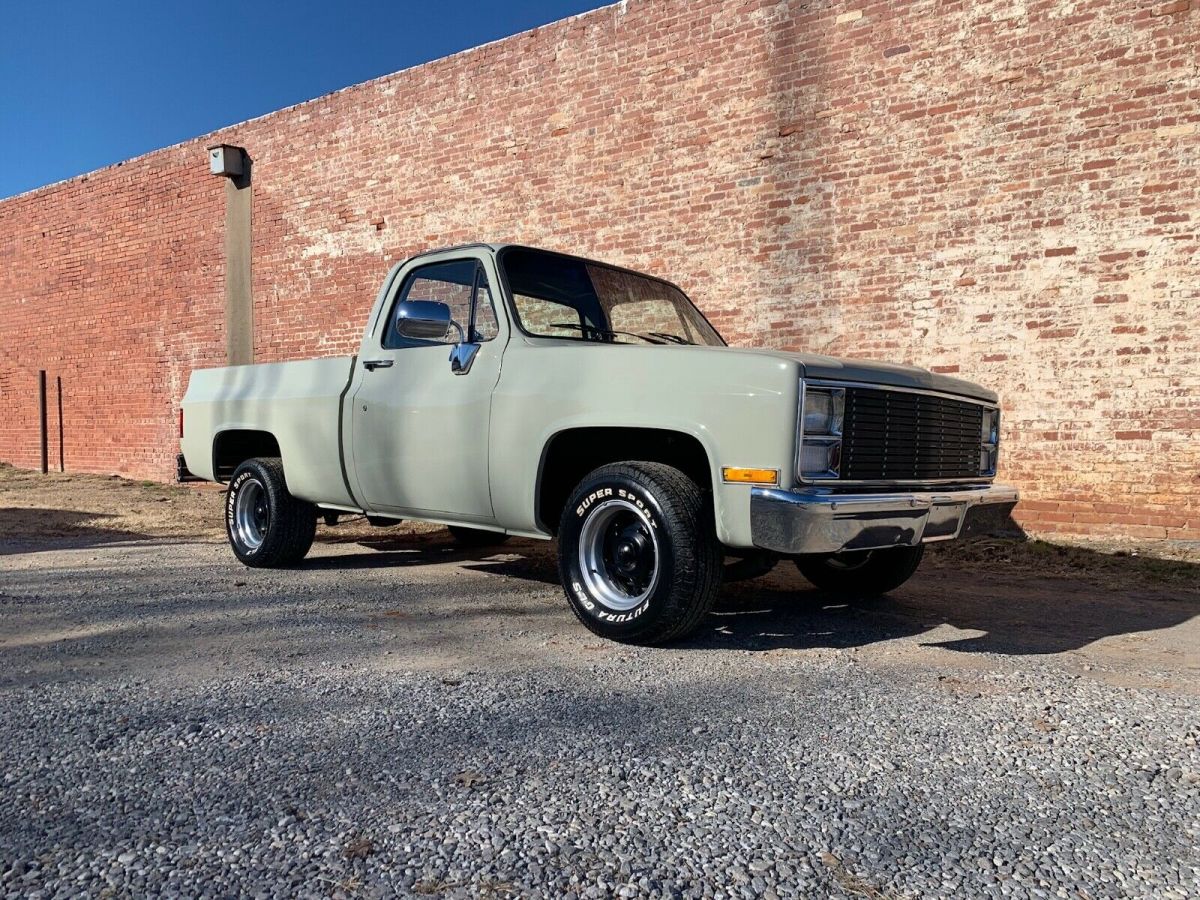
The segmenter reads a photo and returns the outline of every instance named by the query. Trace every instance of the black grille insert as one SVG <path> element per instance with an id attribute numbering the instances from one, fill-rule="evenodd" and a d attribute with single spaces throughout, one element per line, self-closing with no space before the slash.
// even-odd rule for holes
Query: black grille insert
<path id="1" fill-rule="evenodd" d="M 978 404 L 939 396 L 873 388 L 846 388 L 840 480 L 929 480 L 979 478 L 980 453 L 983 407 Z"/>

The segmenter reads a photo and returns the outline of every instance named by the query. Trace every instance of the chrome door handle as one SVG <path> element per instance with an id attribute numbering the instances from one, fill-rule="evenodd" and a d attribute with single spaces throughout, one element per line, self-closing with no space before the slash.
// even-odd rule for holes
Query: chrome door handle
<path id="1" fill-rule="evenodd" d="M 365 369 L 369 371 L 373 371 L 380 368 L 388 368 L 393 366 L 395 360 L 389 359 L 379 359 L 377 360 L 366 360 L 363 364 Z"/>

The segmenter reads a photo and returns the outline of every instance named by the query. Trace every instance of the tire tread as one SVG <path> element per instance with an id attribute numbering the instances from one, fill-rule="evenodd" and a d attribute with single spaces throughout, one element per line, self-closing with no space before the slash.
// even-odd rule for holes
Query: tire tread
<path id="1" fill-rule="evenodd" d="M 794 562 L 801 574 L 818 588 L 832 592 L 847 592 L 868 596 L 877 596 L 890 592 L 905 583 L 916 571 L 923 557 L 924 545 L 919 544 L 914 547 L 898 547 L 872 551 L 875 555 L 861 568 L 846 570 L 832 569 L 825 565 L 828 556 L 812 557 L 797 557 Z"/>

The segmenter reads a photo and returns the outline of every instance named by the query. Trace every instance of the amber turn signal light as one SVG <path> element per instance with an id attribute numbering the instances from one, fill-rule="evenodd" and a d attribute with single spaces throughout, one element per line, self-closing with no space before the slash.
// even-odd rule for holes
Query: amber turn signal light
<path id="1" fill-rule="evenodd" d="M 745 468 L 736 467 L 723 467 L 722 472 L 723 481 L 727 483 L 737 483 L 775 485 L 779 484 L 779 471 L 775 469 Z"/>

